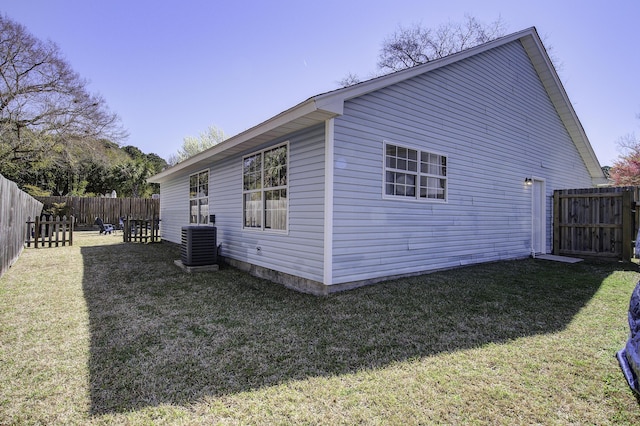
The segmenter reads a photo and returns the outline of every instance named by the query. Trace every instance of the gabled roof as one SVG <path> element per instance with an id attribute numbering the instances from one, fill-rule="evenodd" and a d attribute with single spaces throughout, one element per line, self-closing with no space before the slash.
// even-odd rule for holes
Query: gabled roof
<path id="1" fill-rule="evenodd" d="M 152 183 L 162 183 L 176 174 L 192 173 L 206 167 L 214 160 L 218 160 L 251 149 L 276 138 L 304 128 L 323 123 L 328 119 L 343 114 L 344 102 L 349 100 L 462 60 L 517 40 L 522 43 L 552 102 L 592 177 L 593 183 L 605 183 L 606 179 L 589 141 L 535 28 L 532 27 L 428 63 L 379 77 L 347 87 L 314 96 L 271 118 L 210 148 L 148 179 Z"/>

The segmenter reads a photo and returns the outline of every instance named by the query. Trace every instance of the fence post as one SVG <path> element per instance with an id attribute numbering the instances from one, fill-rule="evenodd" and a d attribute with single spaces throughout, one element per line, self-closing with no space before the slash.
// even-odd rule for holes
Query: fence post
<path id="1" fill-rule="evenodd" d="M 131 233 L 130 226 L 130 218 L 128 215 L 124 221 L 123 238 L 123 242 L 129 242 L 130 240 L 130 231 Z"/>
<path id="2" fill-rule="evenodd" d="M 155 216 L 154 215 L 153 224 L 153 242 L 156 242 L 160 241 L 160 233 L 159 235 L 160 229 L 159 231 L 160 224 L 160 220 L 158 216 L 157 220 Z"/>
<path id="3" fill-rule="evenodd" d="M 39 240 L 40 234 L 40 218 L 41 217 L 37 216 L 35 218 L 35 230 L 34 235 L 35 239 L 34 246 L 37 250 L 38 247 Z"/>
<path id="4" fill-rule="evenodd" d="M 31 246 L 32 234 L 32 224 L 35 223 L 31 221 L 31 217 L 27 215 L 25 243 L 28 248 L 32 247 Z"/>
<path id="5" fill-rule="evenodd" d="M 632 241 L 634 240 L 633 231 L 633 219 L 632 202 L 631 204 L 633 193 L 629 189 L 623 193 L 622 214 L 622 261 L 630 261 L 632 252 Z"/>
<path id="6" fill-rule="evenodd" d="M 634 218 L 633 227 L 633 236 L 635 242 L 637 242 L 637 238 L 638 232 L 640 225 L 640 201 L 639 197 L 640 193 L 640 187 L 633 187 L 633 198 L 632 202 L 633 208 L 633 220 Z M 633 252 L 633 256 L 636 256 L 636 252 L 637 248 Z M 636 246 L 634 242 L 634 248 Z"/>
<path id="7" fill-rule="evenodd" d="M 560 234 L 559 236 L 560 228 L 560 194 L 558 190 L 555 190 L 553 196 L 553 242 L 552 253 L 555 255 L 559 255 L 560 249 Z"/>

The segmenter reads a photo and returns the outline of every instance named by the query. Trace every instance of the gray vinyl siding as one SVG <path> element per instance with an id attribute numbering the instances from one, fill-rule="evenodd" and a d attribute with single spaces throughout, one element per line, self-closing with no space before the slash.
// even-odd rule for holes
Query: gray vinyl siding
<path id="1" fill-rule="evenodd" d="M 289 204 L 288 233 L 283 233 L 243 229 L 242 194 L 242 155 L 231 157 L 213 165 L 211 169 L 210 188 L 210 213 L 215 214 L 218 238 L 222 254 L 227 257 L 282 272 L 317 281 L 323 282 L 324 164 L 324 125 L 316 127 L 272 141 L 260 148 L 266 148 L 289 140 L 289 188 L 288 192 Z M 247 155 L 257 150 L 251 150 L 242 154 Z"/>
<path id="2" fill-rule="evenodd" d="M 182 226 L 189 225 L 189 175 L 175 178 L 170 181 L 161 184 L 160 193 L 161 194 L 160 201 L 161 237 L 166 240 L 176 243 L 181 243 L 181 230 Z"/>
<path id="3" fill-rule="evenodd" d="M 520 42 L 514 42 L 346 102 L 343 116 L 335 119 L 335 146 L 333 256 L 333 284 L 430 270 L 474 263 L 529 256 L 531 249 L 531 188 L 524 185 L 524 178 L 533 176 L 545 179 L 547 200 L 547 251 L 551 244 L 551 195 L 555 188 L 591 187 L 591 179 L 586 168 L 550 100 Z M 384 160 L 383 141 L 447 155 L 448 199 L 446 203 L 384 199 L 383 194 Z"/>

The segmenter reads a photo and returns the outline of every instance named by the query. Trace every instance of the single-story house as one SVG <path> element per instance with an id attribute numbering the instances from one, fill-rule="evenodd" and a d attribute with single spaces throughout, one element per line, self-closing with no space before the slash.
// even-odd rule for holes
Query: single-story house
<path id="1" fill-rule="evenodd" d="M 180 243 L 182 226 L 197 224 L 209 227 L 214 219 L 221 256 L 232 265 L 298 290 L 318 294 L 326 294 L 386 279 L 476 263 L 521 258 L 550 251 L 552 244 L 552 194 L 555 189 L 592 187 L 606 182 L 601 167 L 535 28 L 530 28 L 444 58 L 310 98 L 237 135 L 148 179 L 161 185 L 161 235 L 164 240 Z"/>

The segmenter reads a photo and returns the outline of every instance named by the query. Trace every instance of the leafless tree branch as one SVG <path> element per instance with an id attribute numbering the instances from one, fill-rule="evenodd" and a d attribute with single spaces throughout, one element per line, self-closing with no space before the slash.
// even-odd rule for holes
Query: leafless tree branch
<path id="1" fill-rule="evenodd" d="M 467 15 L 463 23 L 451 23 L 444 24 L 435 29 L 425 28 L 418 23 L 408 27 L 400 26 L 391 36 L 384 40 L 378 59 L 378 69 L 387 72 L 393 72 L 432 61 L 492 40 L 504 35 L 506 26 L 501 18 L 487 25 L 482 24 L 475 18 Z"/>
<path id="2" fill-rule="evenodd" d="M 50 41 L 43 42 L 30 34 L 24 26 L 0 14 L 0 145 L 0 162 L 10 156 L 14 162 L 45 156 L 48 149 L 71 138 L 84 138 L 91 139 L 104 138 L 117 142 L 126 138 L 126 132 L 121 128 L 118 115 L 109 110 L 103 97 L 88 93 L 86 81 L 73 71 L 56 44 Z"/>

